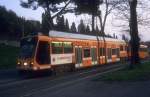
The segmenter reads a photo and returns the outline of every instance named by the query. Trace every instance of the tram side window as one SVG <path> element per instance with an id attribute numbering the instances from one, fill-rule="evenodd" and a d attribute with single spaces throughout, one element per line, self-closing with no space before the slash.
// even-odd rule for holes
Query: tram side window
<path id="1" fill-rule="evenodd" d="M 63 49 L 62 44 L 63 46 L 62 42 L 53 42 L 51 43 L 52 49 L 52 54 L 62 54 L 63 53 Z"/>
<path id="2" fill-rule="evenodd" d="M 107 48 L 108 54 L 108 59 L 111 59 L 111 48 Z"/>
<path id="3" fill-rule="evenodd" d="M 91 53 L 92 61 L 96 61 L 97 59 L 97 55 L 96 48 L 91 48 Z"/>
<path id="4" fill-rule="evenodd" d="M 100 56 L 103 56 L 103 48 L 98 48 L 100 49 L 99 54 L 100 52 Z"/>
<path id="5" fill-rule="evenodd" d="M 116 55 L 116 49 L 112 49 L 112 55 Z"/>
<path id="6" fill-rule="evenodd" d="M 147 48 L 140 48 L 140 51 L 145 52 L 147 52 Z"/>
<path id="7" fill-rule="evenodd" d="M 126 45 L 125 47 L 125 51 L 127 51 L 128 47 Z"/>
<path id="8" fill-rule="evenodd" d="M 107 49 L 103 48 L 103 56 L 105 56 L 106 50 Z"/>
<path id="9" fill-rule="evenodd" d="M 106 50 L 105 52 L 105 48 L 99 48 L 100 50 L 99 54 L 100 52 L 100 56 L 105 56 Z"/>
<path id="10" fill-rule="evenodd" d="M 120 51 L 123 51 L 123 45 L 120 46 Z"/>
<path id="11" fill-rule="evenodd" d="M 88 48 L 84 49 L 84 58 L 90 57 L 90 49 L 86 49 Z"/>
<path id="12" fill-rule="evenodd" d="M 117 57 L 120 57 L 119 47 L 118 49 L 117 47 L 116 52 Z"/>
<path id="13" fill-rule="evenodd" d="M 73 47 L 71 42 L 65 42 L 63 43 L 64 49 L 64 53 L 73 53 Z"/>
<path id="14" fill-rule="evenodd" d="M 132 47 L 128 46 L 127 51 L 130 52 L 131 52 L 131 48 Z"/>

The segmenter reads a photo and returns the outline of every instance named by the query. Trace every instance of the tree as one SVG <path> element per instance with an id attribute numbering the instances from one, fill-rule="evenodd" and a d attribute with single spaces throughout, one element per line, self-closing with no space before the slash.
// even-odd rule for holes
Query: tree
<path id="1" fill-rule="evenodd" d="M 138 24 L 141 24 L 141 22 L 146 20 L 147 19 L 142 20 L 143 18 L 141 19 L 142 16 L 138 14 L 137 16 L 137 4 L 142 5 L 140 4 L 144 4 L 140 1 L 142 0 L 123 0 L 125 1 L 120 1 L 120 5 L 118 7 L 117 5 L 117 10 L 118 10 L 120 14 L 117 14 L 121 16 L 120 17 L 118 16 L 120 19 L 125 21 L 128 22 L 129 29 L 129 33 L 131 38 L 129 43 L 131 44 L 129 44 L 131 47 L 131 62 L 130 66 L 132 69 L 135 65 L 140 63 L 140 60 L 138 50 L 139 52 L 140 39 L 138 35 Z"/>
<path id="2" fill-rule="evenodd" d="M 86 32 L 87 34 L 91 34 L 90 28 L 88 24 L 86 27 Z"/>
<path id="3" fill-rule="evenodd" d="M 41 32 L 41 25 L 39 21 L 31 20 L 26 20 L 24 26 L 24 36 L 33 35 L 37 34 L 40 30 Z"/>
<path id="4" fill-rule="evenodd" d="M 129 40 L 123 33 L 122 35 L 122 41 L 123 39 L 126 43 L 126 47 L 128 59 L 129 59 L 130 55 L 129 57 L 129 47 L 130 49 Z M 128 47 L 127 48 L 127 46 L 128 46 Z"/>
<path id="5" fill-rule="evenodd" d="M 94 18 L 98 11 L 100 3 L 101 5 L 103 1 L 104 0 L 75 0 L 74 2 L 76 3 L 74 4 L 78 6 L 75 8 L 75 10 L 76 14 L 80 14 L 85 13 L 91 15 L 92 15 L 92 31 L 94 31 L 94 19 L 96 18 Z"/>
<path id="6" fill-rule="evenodd" d="M 1 13 L 0 18 L 0 22 L 1 20 L 0 25 L 0 32 L 2 37 L 1 38 L 1 39 L 14 40 L 14 39 L 18 40 L 20 38 L 17 38 L 21 35 L 21 30 L 19 29 L 20 25 L 20 21 L 16 14 L 12 11 L 10 10 L 6 10 L 6 8 L 2 6 L 0 6 L 0 15 Z M 18 37 L 16 37 L 17 35 Z"/>
<path id="7" fill-rule="evenodd" d="M 104 33 L 105 31 L 105 26 L 106 24 L 107 18 L 109 15 L 109 13 L 110 15 L 112 11 L 116 9 L 116 7 L 121 3 L 117 0 L 116 1 L 114 0 L 104 0 L 102 4 L 103 7 L 104 5 L 104 9 L 103 10 L 99 9 L 97 15 L 99 19 L 101 31 L 101 33 Z"/>
<path id="8" fill-rule="evenodd" d="M 119 4 L 117 0 L 116 1 L 114 0 L 104 0 L 103 3 L 104 7 L 105 5 L 104 16 L 103 14 L 103 10 L 98 10 L 97 15 L 99 19 L 100 27 L 101 30 L 100 33 L 97 34 L 100 36 L 102 36 L 104 43 L 104 48 L 106 48 L 105 32 L 105 27 L 108 15 L 112 12 L 112 9 L 113 11 L 118 4 Z M 107 63 L 107 56 L 106 53 L 107 55 L 106 51 L 106 49 L 104 53 L 105 55 L 105 63 Z"/>
<path id="9" fill-rule="evenodd" d="M 97 32 L 93 34 L 96 35 L 96 33 L 101 33 L 100 32 L 100 31 L 98 27 L 98 25 L 96 25 L 96 31 Z"/>
<path id="10" fill-rule="evenodd" d="M 118 39 L 118 38 L 117 34 L 115 38 Z"/>
<path id="11" fill-rule="evenodd" d="M 49 26 L 47 25 L 49 25 L 47 21 L 47 15 L 48 17 L 47 13 L 43 13 L 42 16 L 42 33 L 46 35 L 48 35 L 47 31 L 48 33 L 49 31 Z"/>
<path id="12" fill-rule="evenodd" d="M 122 40 L 123 40 L 128 44 L 129 43 L 129 39 L 123 34 L 122 35 Z"/>
<path id="13" fill-rule="evenodd" d="M 113 34 L 113 38 L 116 38 L 116 34 L 114 32 Z"/>
<path id="14" fill-rule="evenodd" d="M 137 7 L 137 0 L 129 0 L 130 12 L 130 20 L 129 24 L 130 28 L 130 34 L 131 38 L 130 42 L 131 46 L 131 63 L 130 67 L 132 68 L 133 66 L 140 63 L 140 60 L 138 50 L 139 52 L 140 39 L 138 35 L 138 30 L 137 15 L 136 9 Z"/>
<path id="15" fill-rule="evenodd" d="M 67 10 L 65 10 L 67 6 L 71 3 L 71 0 L 24 0 L 26 1 L 22 0 L 21 1 L 21 6 L 25 8 L 31 8 L 35 10 L 39 7 L 42 7 L 44 9 L 45 13 L 46 15 L 47 13 L 47 18 L 46 18 L 48 23 L 47 23 L 49 27 L 49 30 L 54 28 L 53 18 L 54 20 L 54 18 L 63 14 L 69 11 Z M 61 6 L 58 6 L 59 5 Z"/>
<path id="16" fill-rule="evenodd" d="M 56 30 L 61 31 L 66 31 L 65 22 L 64 16 L 57 16 L 56 21 L 57 25 L 56 23 Z"/>
<path id="17" fill-rule="evenodd" d="M 68 19 L 66 19 L 65 24 L 65 31 L 70 32 L 69 23 L 68 24 Z"/>
<path id="18" fill-rule="evenodd" d="M 72 33 L 76 33 L 77 31 L 75 23 L 73 22 L 71 26 L 71 31 Z"/>
<path id="19" fill-rule="evenodd" d="M 130 9 L 129 0 L 118 0 L 118 4 L 119 3 L 115 8 L 116 12 L 115 10 L 114 14 L 116 17 L 115 19 L 121 20 L 121 21 L 125 22 L 125 23 L 121 25 L 119 24 L 120 25 L 116 25 L 114 26 L 121 27 L 123 28 L 123 31 L 126 30 L 128 31 L 126 32 L 130 32 L 127 30 L 129 30 L 129 26 L 130 25 L 126 24 L 130 22 Z M 137 9 L 136 7 L 137 11 L 137 19 L 138 25 L 142 26 L 146 26 L 149 27 L 150 20 L 148 16 L 146 16 L 150 13 L 146 13 L 144 12 L 149 12 L 149 7 L 150 9 L 148 1 L 150 0 L 138 0 L 137 5 Z"/>
<path id="20" fill-rule="evenodd" d="M 39 21 L 27 20 L 25 20 L 25 18 L 17 16 L 15 12 L 14 14 L 14 12 L 10 10 L 6 10 L 5 7 L 0 6 L 0 22 L 1 20 L 0 25 L 0 31 L 1 35 L 0 37 L 1 39 L 10 40 L 15 40 L 17 41 L 21 39 L 21 37 L 23 37 L 30 34 L 34 32 L 39 32 L 41 28 L 41 25 Z"/>
<path id="21" fill-rule="evenodd" d="M 91 15 L 92 15 L 92 33 L 96 32 L 95 31 L 95 27 L 94 29 L 95 25 L 95 16 L 97 15 L 100 3 L 101 5 L 103 1 L 104 0 L 75 0 L 75 5 L 77 5 L 77 7 L 75 11 L 78 15 L 79 14 L 85 13 Z M 99 39 L 97 35 L 98 47 L 99 47 Z M 100 58 L 99 53 L 99 48 L 98 50 L 98 55 Z"/>
<path id="22" fill-rule="evenodd" d="M 85 28 L 85 26 L 83 20 L 81 18 L 80 23 L 78 26 L 78 32 L 84 34 L 86 33 Z"/>
<path id="23" fill-rule="evenodd" d="M 143 9 L 142 5 L 143 6 L 146 6 L 144 5 L 143 1 L 145 0 L 122 0 L 124 1 L 120 1 L 120 3 L 117 7 L 118 12 L 119 14 L 117 15 L 119 19 L 123 20 L 129 23 L 128 24 L 127 26 L 129 26 L 129 33 L 131 38 L 129 43 L 131 44 L 129 44 L 131 47 L 131 60 L 130 67 L 132 68 L 141 62 L 140 61 L 138 50 L 139 52 L 140 39 L 138 35 L 138 24 L 143 24 L 144 22 L 144 24 L 148 22 L 146 21 L 147 19 L 142 17 L 143 12 L 143 10 L 141 14 L 137 14 L 137 9 L 141 8 L 140 9 L 140 10 Z M 141 7 L 138 8 L 137 5 L 140 6 L 141 4 Z M 123 27 L 124 29 L 126 25 L 123 25 Z M 128 29 L 126 29 L 127 31 L 128 33 Z M 146 26 L 148 25 L 143 25 Z M 139 11 L 138 13 L 140 13 Z M 145 9 L 145 7 L 144 8 Z"/>

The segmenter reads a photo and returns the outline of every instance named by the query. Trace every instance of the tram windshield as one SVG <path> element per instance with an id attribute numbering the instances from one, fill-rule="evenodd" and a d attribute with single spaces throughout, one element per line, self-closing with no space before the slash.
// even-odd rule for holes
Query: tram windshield
<path id="1" fill-rule="evenodd" d="M 29 37 L 31 38 L 25 38 L 21 40 L 20 47 L 21 48 L 20 55 L 21 58 L 30 58 L 34 56 L 35 50 L 37 43 L 37 38 L 33 37 Z"/>

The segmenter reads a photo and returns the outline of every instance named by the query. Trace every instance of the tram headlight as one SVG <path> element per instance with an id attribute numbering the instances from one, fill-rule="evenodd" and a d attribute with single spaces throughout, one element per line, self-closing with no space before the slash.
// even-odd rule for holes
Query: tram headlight
<path id="1" fill-rule="evenodd" d="M 32 67 L 34 63 L 32 62 L 30 62 L 29 66 Z"/>
<path id="2" fill-rule="evenodd" d="M 29 64 L 26 62 L 23 63 L 25 67 L 26 66 Z"/>
<path id="3" fill-rule="evenodd" d="M 29 64 L 33 65 L 35 63 L 32 62 Z"/>
<path id="4" fill-rule="evenodd" d="M 19 65 L 22 63 L 18 62 L 16 63 Z"/>

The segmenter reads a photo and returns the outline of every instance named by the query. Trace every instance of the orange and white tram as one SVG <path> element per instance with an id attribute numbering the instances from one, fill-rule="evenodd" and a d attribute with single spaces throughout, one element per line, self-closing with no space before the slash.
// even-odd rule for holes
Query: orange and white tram
<path id="1" fill-rule="evenodd" d="M 125 42 L 122 40 L 115 39 L 109 38 L 105 38 L 106 40 L 106 46 L 104 46 L 103 38 L 102 37 L 98 37 L 99 38 L 99 42 L 97 41 L 97 37 L 88 35 L 77 34 L 62 32 L 54 31 L 50 31 L 48 36 L 44 36 L 40 35 L 22 38 L 20 46 L 21 50 L 20 56 L 17 61 L 17 69 L 21 71 L 30 71 L 51 70 L 55 70 L 55 68 L 68 69 L 73 70 L 71 69 L 79 68 L 83 68 L 98 65 L 105 64 L 105 54 L 106 54 L 107 61 L 106 62 L 108 63 L 112 62 L 116 62 L 124 59 L 127 58 L 127 49 L 126 51 L 127 46 Z"/>
<path id="2" fill-rule="evenodd" d="M 139 57 L 142 59 L 148 58 L 149 57 L 148 50 L 148 46 L 146 45 L 140 45 L 139 48 Z M 128 47 L 128 56 L 130 59 L 131 55 L 131 49 L 132 48 Z"/>

